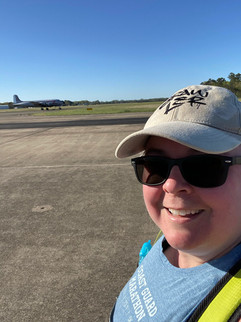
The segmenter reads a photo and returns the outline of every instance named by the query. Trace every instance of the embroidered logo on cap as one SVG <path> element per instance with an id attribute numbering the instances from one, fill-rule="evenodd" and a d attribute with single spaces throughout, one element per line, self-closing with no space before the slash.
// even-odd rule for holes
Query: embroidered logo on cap
<path id="1" fill-rule="evenodd" d="M 176 93 L 160 106 L 159 109 L 163 109 L 165 106 L 165 113 L 163 114 L 167 114 L 172 110 L 183 105 L 184 104 L 190 104 L 191 107 L 196 107 L 197 109 L 202 105 L 206 105 L 205 100 L 205 99 L 208 95 L 208 91 L 207 90 L 204 94 L 201 89 L 197 91 L 193 90 L 189 91 L 187 88 Z"/>

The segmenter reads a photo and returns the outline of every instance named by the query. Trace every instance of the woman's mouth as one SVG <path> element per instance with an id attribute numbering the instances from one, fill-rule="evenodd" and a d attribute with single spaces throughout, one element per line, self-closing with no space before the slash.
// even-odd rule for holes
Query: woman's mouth
<path id="1" fill-rule="evenodd" d="M 179 209 L 165 208 L 174 216 L 176 216 L 187 217 L 201 213 L 204 210 L 202 209 L 183 209 L 177 210 Z"/>

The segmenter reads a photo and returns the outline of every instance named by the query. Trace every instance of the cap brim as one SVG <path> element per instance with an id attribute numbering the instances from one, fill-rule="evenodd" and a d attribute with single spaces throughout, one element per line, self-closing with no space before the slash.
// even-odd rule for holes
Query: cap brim
<path id="1" fill-rule="evenodd" d="M 145 150 L 146 144 L 150 136 L 157 136 L 169 139 L 194 149 L 205 153 L 218 154 L 232 150 L 236 147 L 241 144 L 241 136 L 233 133 L 224 131 L 208 126 L 196 123 L 192 123 L 176 121 L 174 122 L 163 123 L 157 126 L 147 128 L 136 132 L 126 137 L 118 146 L 115 152 L 116 158 L 123 158 L 137 154 Z"/>

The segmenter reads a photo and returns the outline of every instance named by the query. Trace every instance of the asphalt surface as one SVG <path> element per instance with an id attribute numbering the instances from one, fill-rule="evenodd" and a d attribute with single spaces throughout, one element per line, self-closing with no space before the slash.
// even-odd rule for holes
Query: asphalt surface
<path id="1" fill-rule="evenodd" d="M 156 237 L 157 229 L 148 217 L 142 197 L 141 186 L 136 180 L 129 160 L 117 160 L 114 156 L 114 150 L 123 137 L 134 131 L 142 128 L 149 114 L 98 115 L 66 117 L 35 117 L 26 113 L 6 113 L 0 113 L 0 146 L 1 152 L 0 165 L 1 181 L 0 198 L 1 202 L 0 231 L 0 321 L 18 322 L 23 321 L 107 321 L 110 310 L 118 294 L 136 268 L 138 254 L 143 242 Z"/>

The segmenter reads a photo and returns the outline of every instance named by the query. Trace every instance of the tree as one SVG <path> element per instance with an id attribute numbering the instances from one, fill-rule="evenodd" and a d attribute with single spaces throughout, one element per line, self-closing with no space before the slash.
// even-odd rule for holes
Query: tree
<path id="1" fill-rule="evenodd" d="M 235 74 L 231 72 L 228 77 L 230 79 L 230 83 L 232 81 L 236 81 L 241 82 L 241 74 L 239 73 Z"/>
<path id="2" fill-rule="evenodd" d="M 216 86 L 224 87 L 230 90 L 237 96 L 240 98 L 241 98 L 241 74 L 239 73 L 236 74 L 232 72 L 228 75 L 229 82 L 224 78 L 223 77 L 217 78 L 217 80 L 209 78 L 209 80 L 207 81 L 202 82 L 201 84 L 205 85 L 209 85 Z"/>

